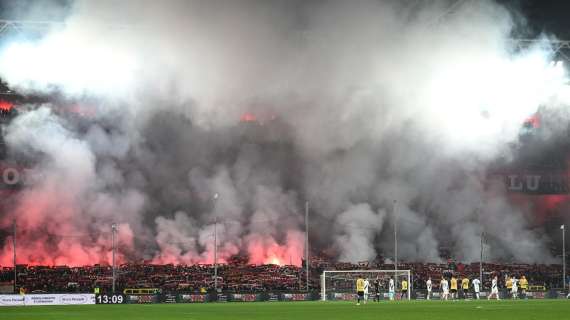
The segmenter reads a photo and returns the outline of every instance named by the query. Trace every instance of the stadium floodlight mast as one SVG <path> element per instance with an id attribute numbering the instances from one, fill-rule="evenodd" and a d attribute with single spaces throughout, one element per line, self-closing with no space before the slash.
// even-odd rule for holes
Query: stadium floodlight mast
<path id="1" fill-rule="evenodd" d="M 218 256 L 217 249 L 218 251 L 217 232 L 217 216 L 215 212 L 216 206 L 217 201 L 219 197 L 219 193 L 215 193 L 213 196 L 213 208 L 215 217 L 214 224 L 214 288 L 217 294 L 218 290 L 218 284 L 217 286 L 218 280 L 218 272 L 217 254 Z"/>
<path id="2" fill-rule="evenodd" d="M 397 200 L 393 200 L 393 204 L 394 222 L 394 269 L 397 273 L 398 269 L 398 261 L 397 240 Z"/>
<path id="3" fill-rule="evenodd" d="M 563 268 L 562 277 L 563 291 L 567 290 L 566 289 L 566 265 L 565 261 L 566 256 L 565 249 L 565 225 L 561 225 L 560 229 L 562 230 L 562 252 Z"/>
<path id="4" fill-rule="evenodd" d="M 483 265 L 482 267 L 483 261 L 483 253 L 484 239 L 485 233 L 481 231 L 480 242 L 480 278 L 479 280 L 482 286 L 483 282 Z"/>
<path id="5" fill-rule="evenodd" d="M 111 227 L 112 227 L 112 293 L 115 293 L 116 283 L 116 259 L 115 261 L 116 255 L 116 240 L 117 224 L 113 223 Z"/>
<path id="6" fill-rule="evenodd" d="M 305 257 L 306 277 L 306 291 L 309 292 L 309 201 L 306 201 L 305 206 L 305 225 L 306 229 L 305 236 Z"/>
<path id="7" fill-rule="evenodd" d="M 13 222 L 13 256 L 14 276 L 14 288 L 13 286 L 14 293 L 17 293 L 17 262 L 16 257 L 17 259 L 16 250 L 16 219 L 14 219 Z"/>
<path id="8" fill-rule="evenodd" d="M 482 230 L 480 234 L 480 260 L 479 265 L 480 269 L 479 276 L 479 280 L 482 287 L 483 287 L 483 262 L 484 244 L 486 235 L 484 230 Z M 481 217 L 483 205 L 481 201 L 477 207 L 476 206 L 476 211 L 480 225 L 482 225 L 481 221 L 482 217 L 482 215 Z"/>

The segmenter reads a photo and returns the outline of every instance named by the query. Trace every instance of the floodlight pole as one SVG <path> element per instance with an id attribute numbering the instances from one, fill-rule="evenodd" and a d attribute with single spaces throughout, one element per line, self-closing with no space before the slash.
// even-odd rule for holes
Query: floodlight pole
<path id="1" fill-rule="evenodd" d="M 15 294 L 17 293 L 17 263 L 16 256 L 17 258 L 16 251 L 16 229 L 17 229 L 16 225 L 16 221 L 14 218 L 13 223 L 13 256 L 14 276 L 14 285 L 13 289 Z"/>
<path id="2" fill-rule="evenodd" d="M 566 289 L 566 264 L 565 241 L 565 225 L 563 225 L 561 226 L 562 232 L 562 250 L 563 268 L 563 272 L 562 277 L 563 283 L 563 291 L 567 290 Z"/>
<path id="3" fill-rule="evenodd" d="M 306 277 L 306 291 L 309 292 L 309 201 L 306 201 L 305 206 L 305 225 L 306 229 L 305 236 L 305 257 Z"/>
<path id="4" fill-rule="evenodd" d="M 216 294 L 218 291 L 218 262 L 217 264 L 218 256 L 218 250 L 217 231 L 217 227 L 218 219 L 215 211 L 216 207 L 217 199 L 219 198 L 219 194 L 215 192 L 213 199 L 214 203 L 213 204 L 214 213 L 215 217 L 214 226 L 214 286 Z"/>
<path id="5" fill-rule="evenodd" d="M 398 269 L 398 255 L 397 236 L 397 199 L 393 201 L 394 221 L 394 270 L 397 271 Z M 396 273 L 395 276 L 397 276 Z"/>
<path id="6" fill-rule="evenodd" d="M 113 222 L 112 227 L 112 293 L 115 293 L 116 285 L 116 238 L 117 224 Z"/>
<path id="7" fill-rule="evenodd" d="M 481 287 L 483 283 L 483 269 L 482 265 L 483 257 L 483 242 L 484 232 L 481 232 L 480 241 L 480 277 Z"/>
<path id="8" fill-rule="evenodd" d="M 217 285 L 217 260 L 217 235 L 217 217 L 215 217 L 214 228 L 214 286 L 216 293 L 218 288 Z"/>

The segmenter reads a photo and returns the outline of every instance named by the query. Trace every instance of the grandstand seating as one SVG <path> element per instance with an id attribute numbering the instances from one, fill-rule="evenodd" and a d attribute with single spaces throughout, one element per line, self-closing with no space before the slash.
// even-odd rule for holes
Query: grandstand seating
<path id="1" fill-rule="evenodd" d="M 120 291 L 126 288 L 160 288 L 163 293 L 172 292 L 199 292 L 203 288 L 210 291 L 214 286 L 212 265 L 183 265 L 125 264 L 118 267 L 117 286 Z M 92 292 L 97 287 L 108 292 L 112 286 L 112 267 L 100 265 L 79 267 L 57 266 L 34 266 L 18 265 L 18 285 L 25 288 L 27 292 Z M 224 292 L 236 292 L 301 291 L 306 288 L 304 269 L 298 266 L 252 265 L 241 263 L 235 264 L 221 264 L 218 269 L 218 285 Z M 561 265 L 499 264 L 485 263 L 483 266 L 485 287 L 490 285 L 490 273 L 497 274 L 500 279 L 506 274 L 518 276 L 525 275 L 531 285 L 537 285 L 549 288 L 561 287 Z M 398 268 L 412 270 L 414 288 L 424 288 L 426 279 L 430 276 L 434 279 L 440 279 L 442 275 L 448 276 L 452 273 L 461 276 L 466 276 L 472 279 L 479 276 L 479 263 L 465 264 L 452 262 L 439 264 L 433 263 L 401 263 Z M 319 277 L 323 270 L 380 269 L 394 269 L 393 264 L 373 263 L 332 263 L 318 260 L 311 263 L 311 287 L 318 291 Z M 0 282 L 13 281 L 13 268 L 5 267 L 0 270 Z"/>

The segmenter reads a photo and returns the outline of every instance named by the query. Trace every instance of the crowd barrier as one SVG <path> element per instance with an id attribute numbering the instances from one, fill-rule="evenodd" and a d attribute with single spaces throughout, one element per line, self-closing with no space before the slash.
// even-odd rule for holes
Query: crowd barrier
<path id="1" fill-rule="evenodd" d="M 78 305 L 95 304 L 95 294 L 35 294 L 17 295 L 13 294 L 11 295 L 0 295 L 0 306 L 24 306 L 47 305 Z"/>

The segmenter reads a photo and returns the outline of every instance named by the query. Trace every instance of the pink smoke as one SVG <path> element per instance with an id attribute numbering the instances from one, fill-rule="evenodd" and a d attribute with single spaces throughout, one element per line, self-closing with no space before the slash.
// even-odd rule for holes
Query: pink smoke
<path id="1" fill-rule="evenodd" d="M 247 248 L 251 264 L 270 264 L 283 265 L 290 264 L 300 266 L 302 261 L 304 248 L 304 233 L 294 230 L 288 230 L 285 244 L 279 244 L 271 236 L 262 236 L 255 234 L 249 236 L 246 240 L 248 243 Z"/>
<path id="2" fill-rule="evenodd" d="M 60 265 L 79 266 L 97 264 L 110 264 L 112 260 L 112 252 L 111 229 L 109 223 L 108 230 L 104 230 L 101 223 L 91 226 L 82 215 L 79 206 L 72 205 L 75 203 L 58 192 L 45 192 L 34 189 L 23 191 L 19 194 L 13 196 L 18 204 L 11 213 L 1 218 L 0 225 L 7 230 L 14 220 L 16 221 L 17 248 L 17 264 L 40 265 Z M 117 251 L 116 259 L 119 264 L 127 259 L 119 252 L 132 250 L 134 235 L 129 224 L 118 224 L 117 247 L 123 249 Z M 9 236 L 6 240 L 0 256 L 0 265 L 8 266 L 13 264 L 13 237 Z"/>

